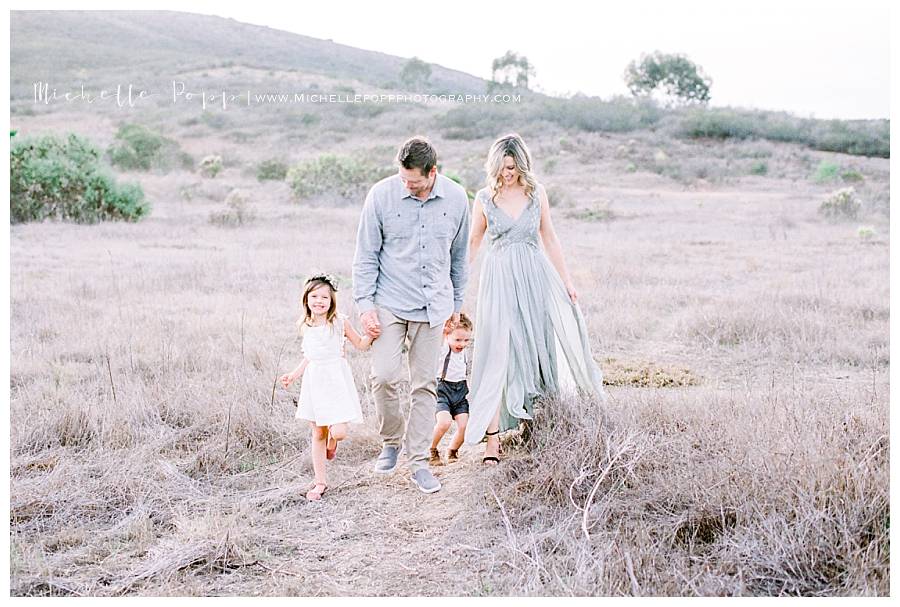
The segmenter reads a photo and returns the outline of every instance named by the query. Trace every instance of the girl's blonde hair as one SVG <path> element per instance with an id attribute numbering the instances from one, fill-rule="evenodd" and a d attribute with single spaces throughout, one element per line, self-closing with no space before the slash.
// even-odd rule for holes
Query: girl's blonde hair
<path id="1" fill-rule="evenodd" d="M 484 166 L 486 175 L 486 183 L 491 195 L 491 200 L 495 199 L 503 183 L 501 176 L 505 157 L 512 157 L 519 175 L 518 182 L 524 187 L 526 196 L 530 197 L 536 188 L 537 182 L 532 172 L 532 161 L 530 153 L 524 141 L 518 134 L 512 133 L 497 139 L 491 146 Z"/>
<path id="2" fill-rule="evenodd" d="M 323 275 L 311 277 L 305 284 L 301 300 L 301 308 L 302 318 L 297 321 L 298 330 L 302 331 L 304 327 L 310 326 L 314 316 L 308 304 L 308 298 L 310 293 L 314 290 L 324 285 L 329 287 L 331 298 L 331 302 L 326 314 L 326 321 L 329 325 L 333 325 L 334 320 L 337 316 L 337 311 L 336 288 L 332 281 L 329 277 Z"/>

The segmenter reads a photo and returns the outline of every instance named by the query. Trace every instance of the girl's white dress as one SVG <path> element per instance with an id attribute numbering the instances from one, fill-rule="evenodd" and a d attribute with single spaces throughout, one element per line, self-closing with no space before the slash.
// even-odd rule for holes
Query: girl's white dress
<path id="1" fill-rule="evenodd" d="M 313 422 L 318 426 L 326 426 L 338 423 L 363 421 L 359 398 L 348 362 L 344 357 L 343 348 L 345 338 L 344 331 L 345 317 L 339 316 L 333 323 L 320 326 L 305 326 L 303 332 L 302 353 L 309 361 L 302 377 L 298 408 L 295 417 Z"/>

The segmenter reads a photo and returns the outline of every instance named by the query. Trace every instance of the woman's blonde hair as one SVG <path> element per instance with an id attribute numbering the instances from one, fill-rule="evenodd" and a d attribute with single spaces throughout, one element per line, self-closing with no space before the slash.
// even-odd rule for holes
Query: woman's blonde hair
<path id="1" fill-rule="evenodd" d="M 503 169 L 505 156 L 512 157 L 519 175 L 518 182 L 524 187 L 526 196 L 530 197 L 536 188 L 537 182 L 532 172 L 532 161 L 530 153 L 524 141 L 518 134 L 512 133 L 497 139 L 491 146 L 484 166 L 486 174 L 486 183 L 491 195 L 491 200 L 495 199 L 502 185 L 501 173 Z"/>
<path id="2" fill-rule="evenodd" d="M 332 279 L 326 275 L 310 277 L 305 284 L 301 300 L 301 308 L 302 318 L 296 322 L 298 329 L 302 332 L 304 327 L 310 326 L 314 317 L 308 303 L 309 294 L 314 290 L 322 286 L 328 286 L 331 297 L 331 302 L 326 313 L 326 320 L 329 325 L 333 325 L 334 320 L 337 316 L 337 310 L 336 289 Z"/>

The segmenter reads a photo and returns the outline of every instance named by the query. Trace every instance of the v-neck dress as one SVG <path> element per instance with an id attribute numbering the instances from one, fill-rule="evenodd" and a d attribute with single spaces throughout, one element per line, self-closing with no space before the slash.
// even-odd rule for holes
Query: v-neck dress
<path id="1" fill-rule="evenodd" d="M 470 386 L 470 417 L 466 428 L 465 443 L 475 444 L 482 440 L 490 422 L 500 406 L 500 431 L 515 428 L 521 419 L 532 419 L 535 398 L 568 391 L 578 391 L 604 399 L 602 375 L 592 356 L 586 324 L 579 306 L 571 301 L 560 275 L 550 262 L 539 244 L 540 200 L 535 189 L 519 217 L 513 218 L 494 204 L 486 188 L 477 193 L 487 220 L 486 240 L 488 244 L 482 263 L 476 309 L 473 362 Z"/>

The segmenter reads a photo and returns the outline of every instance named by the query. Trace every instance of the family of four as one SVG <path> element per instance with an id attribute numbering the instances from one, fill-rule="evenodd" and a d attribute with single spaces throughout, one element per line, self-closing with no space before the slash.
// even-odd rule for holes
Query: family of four
<path id="1" fill-rule="evenodd" d="M 552 221 L 547 192 L 535 179 L 531 155 L 522 138 L 513 133 L 492 143 L 485 165 L 486 187 L 477 192 L 471 208 L 465 189 L 437 171 L 437 153 L 423 137 L 409 138 L 397 153 L 398 173 L 375 184 L 368 192 L 359 223 L 353 269 L 353 298 L 360 313 L 361 336 L 337 309 L 335 279 L 324 273 L 306 281 L 301 301 L 302 363 L 280 379 L 285 387 L 303 376 L 296 418 L 310 421 L 312 429 L 312 457 L 315 477 L 306 498 L 319 500 L 327 489 L 325 462 L 334 457 L 338 442 L 347 436 L 347 423 L 362 421 L 360 403 L 343 350 L 345 339 L 361 350 L 371 349 L 371 386 L 383 448 L 375 463 L 375 472 L 386 474 L 395 471 L 402 446 L 416 487 L 429 494 L 442 487 L 429 468 L 443 463 L 437 446 L 454 419 L 458 425 L 446 459 L 452 464 L 462 443 L 474 445 L 486 438 L 483 463 L 497 464 L 501 454 L 498 434 L 532 418 L 536 398 L 570 390 L 603 397 L 601 372 L 593 360 L 586 326 Z M 486 236 L 488 243 L 481 269 L 474 323 L 461 312 L 468 275 Z M 408 379 L 411 402 L 407 418 L 401 413 L 403 379 Z M 470 340 L 474 341 L 469 382 L 465 381 Z"/>

